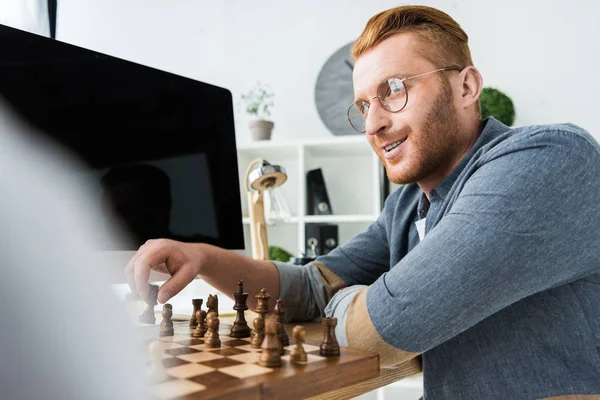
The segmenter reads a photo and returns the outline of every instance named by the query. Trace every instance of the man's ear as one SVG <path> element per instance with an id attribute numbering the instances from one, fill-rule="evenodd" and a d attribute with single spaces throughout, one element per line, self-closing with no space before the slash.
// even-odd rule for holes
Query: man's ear
<path id="1" fill-rule="evenodd" d="M 467 66 L 461 71 L 460 76 L 462 80 L 462 86 L 460 102 L 461 106 L 465 109 L 478 102 L 483 86 L 483 79 L 478 69 L 473 66 Z"/>

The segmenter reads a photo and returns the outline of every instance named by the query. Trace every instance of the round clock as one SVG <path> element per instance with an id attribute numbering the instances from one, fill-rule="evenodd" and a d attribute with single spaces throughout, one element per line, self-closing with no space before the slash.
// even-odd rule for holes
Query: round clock
<path id="1" fill-rule="evenodd" d="M 317 79 L 315 91 L 315 100 L 317 109 L 321 119 L 330 131 L 335 135 L 346 135 L 361 134 L 351 127 L 347 119 L 347 110 L 354 100 L 352 73 L 354 64 L 350 55 L 350 49 L 354 42 L 350 42 L 331 55 L 322 68 Z"/>

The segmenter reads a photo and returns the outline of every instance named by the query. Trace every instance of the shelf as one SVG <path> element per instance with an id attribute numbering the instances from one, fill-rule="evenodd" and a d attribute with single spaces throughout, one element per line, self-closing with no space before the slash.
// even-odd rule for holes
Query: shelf
<path id="1" fill-rule="evenodd" d="M 308 215 L 303 217 L 304 223 L 332 223 L 355 222 L 374 222 L 378 217 L 377 215 L 365 214 L 361 214 L 357 215 Z M 299 223 L 299 216 L 292 216 L 288 223 Z M 250 224 L 250 217 L 243 217 L 243 224 Z"/>
<path id="2" fill-rule="evenodd" d="M 299 219 L 297 216 L 292 216 L 290 220 L 286 223 L 298 223 Z M 242 218 L 243 224 L 250 224 L 250 217 L 246 217 L 246 216 Z M 267 226 L 269 226 L 268 224 Z"/>
<path id="3" fill-rule="evenodd" d="M 374 222 L 378 217 L 377 215 L 365 214 L 360 214 L 358 215 L 308 215 L 304 217 L 304 222 L 309 223 L 330 223 L 353 222 Z"/>

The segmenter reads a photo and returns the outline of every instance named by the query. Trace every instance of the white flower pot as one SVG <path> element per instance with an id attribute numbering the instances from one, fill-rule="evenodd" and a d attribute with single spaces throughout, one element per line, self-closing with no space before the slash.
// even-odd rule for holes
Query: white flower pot
<path id="1" fill-rule="evenodd" d="M 253 120 L 249 122 L 249 126 L 251 131 L 251 136 L 253 141 L 270 140 L 274 124 L 272 121 L 257 119 L 258 120 Z"/>

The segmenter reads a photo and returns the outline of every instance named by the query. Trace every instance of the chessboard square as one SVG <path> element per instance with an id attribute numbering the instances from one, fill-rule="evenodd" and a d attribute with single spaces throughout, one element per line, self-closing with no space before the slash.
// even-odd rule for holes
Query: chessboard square
<path id="1" fill-rule="evenodd" d="M 234 347 L 239 347 L 251 344 L 249 340 L 238 339 L 234 338 L 229 338 L 229 340 L 224 342 L 224 345 Z"/>
<path id="2" fill-rule="evenodd" d="M 230 356 L 229 358 L 238 361 L 245 363 L 257 363 L 259 359 L 261 353 L 259 352 L 248 352 L 242 354 Z"/>
<path id="3" fill-rule="evenodd" d="M 228 356 L 246 353 L 249 351 L 241 349 L 240 349 L 236 347 L 229 347 L 211 348 L 207 348 L 206 349 L 204 345 L 200 345 L 196 346 L 191 346 L 191 348 L 210 351 L 224 356 Z"/>
<path id="4" fill-rule="evenodd" d="M 195 352 L 197 353 L 190 354 L 186 354 L 178 356 L 176 357 L 186 361 L 193 362 L 201 363 L 202 362 L 214 360 L 216 359 L 223 358 L 223 356 L 212 352 Z"/>
<path id="5" fill-rule="evenodd" d="M 303 347 L 306 352 L 312 352 L 317 351 L 317 354 L 321 347 L 304 343 L 303 346 Z M 287 346 L 284 348 L 290 351 L 295 347 L 295 344 L 291 344 L 290 346 Z"/>
<path id="6" fill-rule="evenodd" d="M 230 388 L 243 383 L 242 379 L 226 374 L 222 373 L 219 371 L 214 371 L 208 373 L 188 378 L 188 380 L 199 383 L 208 387 L 228 387 Z"/>
<path id="7" fill-rule="evenodd" d="M 174 357 L 170 357 L 162 361 L 163 365 L 167 368 L 175 367 L 180 365 L 187 364 L 190 362 Z"/>
<path id="8" fill-rule="evenodd" d="M 220 372 L 242 379 L 265 374 L 275 371 L 271 368 L 263 367 L 259 365 L 251 364 L 244 363 L 239 365 L 228 367 L 223 368 L 219 370 Z M 251 352 L 247 354 L 252 354 Z"/>
<path id="9" fill-rule="evenodd" d="M 180 340 L 173 343 L 175 343 L 180 345 L 192 347 L 192 346 L 199 345 L 204 343 L 203 339 L 195 338 L 191 337 L 184 340 Z"/>
<path id="10" fill-rule="evenodd" d="M 173 342 L 184 341 L 190 338 L 189 337 L 189 336 L 174 334 L 176 335 L 170 336 L 166 336 L 160 337 L 160 340 L 168 342 Z"/>
<path id="11" fill-rule="evenodd" d="M 204 374 L 211 372 L 216 369 L 202 364 L 192 363 L 188 363 L 183 365 L 167 369 L 167 373 L 172 376 L 183 379 Z"/>
<path id="12" fill-rule="evenodd" d="M 260 352 L 262 351 L 261 348 L 254 348 L 249 344 L 241 346 L 239 346 L 235 347 L 238 348 L 236 349 L 254 352 Z"/>
<path id="13" fill-rule="evenodd" d="M 190 354 L 199 352 L 199 350 L 190 348 L 191 347 L 179 347 L 181 348 L 169 349 L 165 350 L 165 354 L 166 353 L 173 356 L 178 356 L 186 354 Z"/>
<path id="14" fill-rule="evenodd" d="M 316 362 L 326 360 L 326 357 L 325 357 L 318 355 L 307 353 L 307 364 Z M 286 354 L 281 357 L 282 360 L 286 360 L 291 363 L 293 362 L 290 359 L 290 354 Z"/>
<path id="15" fill-rule="evenodd" d="M 172 399 L 187 395 L 205 390 L 207 386 L 188 380 L 172 379 L 174 380 L 167 381 L 151 387 L 151 393 L 156 396 L 162 399 Z"/>
<path id="16" fill-rule="evenodd" d="M 209 361 L 203 362 L 200 364 L 216 369 L 218 369 L 231 366 L 242 364 L 242 362 L 225 357 L 226 358 L 217 359 Z"/>
<path id="17" fill-rule="evenodd" d="M 185 346 L 182 345 L 174 342 L 168 341 L 170 342 L 164 342 L 165 350 L 181 348 Z"/>

